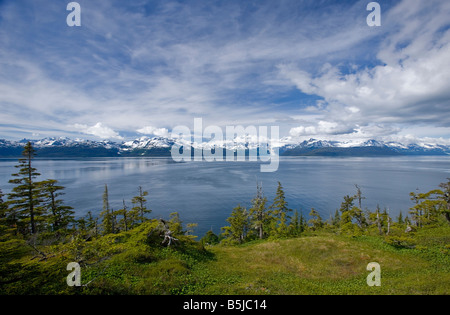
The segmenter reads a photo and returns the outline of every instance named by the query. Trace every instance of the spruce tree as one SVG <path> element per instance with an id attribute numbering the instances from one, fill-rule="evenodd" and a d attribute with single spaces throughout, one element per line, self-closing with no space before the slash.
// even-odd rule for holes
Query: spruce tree
<path id="1" fill-rule="evenodd" d="M 239 205 L 234 208 L 232 212 L 230 217 L 226 221 L 231 225 L 221 228 L 224 230 L 223 235 L 227 238 L 233 241 L 240 243 L 244 242 L 246 238 L 249 227 L 249 215 L 246 209 Z"/>
<path id="2" fill-rule="evenodd" d="M 311 226 L 313 230 L 314 232 L 323 228 L 324 224 L 323 220 L 318 212 L 313 208 L 312 208 L 310 213 L 308 214 L 312 217 L 308 222 Z"/>
<path id="3" fill-rule="evenodd" d="M 270 214 L 273 216 L 276 226 L 273 227 L 276 236 L 287 236 L 288 232 L 288 225 L 287 223 L 290 218 L 289 213 L 293 210 L 288 208 L 288 204 L 285 198 L 285 194 L 282 185 L 278 180 L 278 185 L 275 198 L 273 203 L 270 209 Z"/>
<path id="4" fill-rule="evenodd" d="M 145 215 L 151 213 L 151 210 L 146 208 L 147 199 L 145 198 L 148 194 L 148 191 L 143 191 L 142 187 L 140 186 L 139 185 L 138 191 L 138 195 L 132 198 L 132 202 L 135 206 L 131 209 L 135 212 L 135 214 L 139 219 L 141 223 L 148 219 L 146 219 Z"/>
<path id="5" fill-rule="evenodd" d="M 339 212 L 339 211 L 340 210 L 336 209 L 334 216 L 333 218 L 332 216 L 331 225 L 334 227 L 339 227 L 341 218 Z"/>
<path id="6" fill-rule="evenodd" d="M 171 232 L 172 232 L 172 235 L 182 235 L 183 233 L 182 221 L 181 220 L 178 212 L 173 212 L 169 214 L 169 220 L 168 224 Z"/>
<path id="7" fill-rule="evenodd" d="M 257 236 L 260 240 L 264 238 L 269 220 L 270 219 L 268 215 L 266 206 L 267 200 L 263 193 L 262 186 L 257 183 L 257 191 L 256 195 L 252 200 L 252 205 L 249 211 L 250 219 L 252 228 L 257 232 Z"/>
<path id="8" fill-rule="evenodd" d="M 123 217 L 118 221 L 118 229 L 120 230 L 127 231 L 130 229 L 131 225 L 131 221 L 130 214 L 124 200 L 123 201 L 123 207 L 115 212 L 116 215 L 119 215 Z"/>
<path id="9" fill-rule="evenodd" d="M 399 225 L 403 225 L 405 223 L 403 217 L 402 211 L 400 211 L 398 216 L 397 218 L 397 222 Z"/>
<path id="10" fill-rule="evenodd" d="M 300 216 L 298 210 L 295 210 L 292 219 L 291 219 L 288 227 L 289 235 L 293 236 L 297 236 L 300 235 Z"/>
<path id="11" fill-rule="evenodd" d="M 9 180 L 9 183 L 16 185 L 8 196 L 9 202 L 12 205 L 10 209 L 11 213 L 10 217 L 15 221 L 18 226 L 18 229 L 24 234 L 35 234 L 37 231 L 37 222 L 42 219 L 42 214 L 39 208 L 41 196 L 39 186 L 35 180 L 40 174 L 32 165 L 32 161 L 36 154 L 31 142 L 28 142 L 25 146 L 22 154 L 24 158 L 19 159 L 19 164 L 14 166 L 19 169 L 19 172 L 11 175 L 18 178 Z"/>
<path id="12" fill-rule="evenodd" d="M 95 237 L 99 236 L 98 235 L 98 218 L 93 216 L 91 211 L 88 211 L 88 212 L 86 216 L 86 229 Z"/>
<path id="13" fill-rule="evenodd" d="M 100 215 L 102 219 L 102 224 L 103 234 L 108 234 L 113 233 L 113 219 L 109 203 L 109 199 L 108 188 L 106 184 L 105 183 L 105 187 L 103 195 L 103 210 L 100 214 Z"/>
<path id="14" fill-rule="evenodd" d="M 58 184 L 58 180 L 50 179 L 38 183 L 42 194 L 43 202 L 43 206 L 48 217 L 48 221 L 51 227 L 52 231 L 63 229 L 67 229 L 70 223 L 74 221 L 74 212 L 72 207 L 64 205 L 62 200 L 57 198 L 60 196 L 65 194 L 61 191 L 66 188 Z"/>
<path id="15" fill-rule="evenodd" d="M 5 240 L 11 238 L 14 234 L 15 230 L 14 226 L 15 222 L 9 217 L 10 213 L 8 211 L 8 204 L 3 200 L 4 195 L 1 189 L 0 190 L 0 241 Z"/>
<path id="16" fill-rule="evenodd" d="M 349 234 L 353 233 L 354 229 L 354 226 L 352 222 L 353 218 L 352 210 L 354 206 L 354 201 L 355 197 L 347 195 L 348 196 L 344 196 L 344 200 L 341 204 L 340 210 L 341 214 L 340 221 L 340 231 L 343 233 Z"/>
<path id="17" fill-rule="evenodd" d="M 200 243 L 204 245 L 215 245 L 219 243 L 219 237 L 211 230 L 210 230 L 200 239 Z"/>

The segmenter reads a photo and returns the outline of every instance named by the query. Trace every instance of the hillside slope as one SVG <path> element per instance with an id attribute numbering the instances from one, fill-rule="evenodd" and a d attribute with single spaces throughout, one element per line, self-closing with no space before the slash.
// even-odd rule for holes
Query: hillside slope
<path id="1" fill-rule="evenodd" d="M 198 295 L 289 295 L 312 294 L 316 295 L 363 294 L 450 294 L 450 230 L 449 226 L 419 231 L 414 237 L 414 248 L 405 247 L 397 248 L 386 243 L 384 237 L 373 236 L 349 237 L 323 232 L 290 239 L 257 241 L 238 246 L 227 246 L 217 245 L 204 247 L 187 236 L 180 235 L 173 246 L 166 247 L 161 244 L 162 239 L 157 220 L 151 220 L 130 231 L 107 235 L 92 239 L 74 238 L 63 244 L 39 246 L 39 253 L 23 241 L 15 240 L 0 243 L 0 294 L 86 294 L 90 295 L 107 294 L 158 295 L 183 294 Z M 68 287 L 65 281 L 69 273 L 65 267 L 71 261 L 80 261 L 82 287 Z M 378 262 L 381 268 L 381 287 L 371 287 L 367 285 L 366 279 L 370 272 L 366 269 L 369 262 Z"/>

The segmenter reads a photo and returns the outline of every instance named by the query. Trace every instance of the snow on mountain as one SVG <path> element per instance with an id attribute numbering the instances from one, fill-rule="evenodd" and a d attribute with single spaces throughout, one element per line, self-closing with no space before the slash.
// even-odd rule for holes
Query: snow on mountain
<path id="1" fill-rule="evenodd" d="M 174 141 L 170 139 L 162 137 L 156 137 L 150 138 L 145 136 L 141 137 L 141 138 L 130 141 L 123 142 L 121 146 L 122 150 L 127 151 L 129 151 L 135 149 L 140 149 L 161 148 L 170 148 L 174 143 Z"/>
<path id="2" fill-rule="evenodd" d="M 176 142 L 172 139 L 161 137 L 148 137 L 144 136 L 136 139 L 120 143 L 109 141 L 98 141 L 78 139 L 71 139 L 66 137 L 52 138 L 46 138 L 38 140 L 29 140 L 25 139 L 18 141 L 11 141 L 0 139 L 0 156 L 16 155 L 27 142 L 31 141 L 34 147 L 38 150 L 45 153 L 51 152 L 53 157 L 59 153 L 70 152 L 73 156 L 81 152 L 84 156 L 88 156 L 94 151 L 96 156 L 138 155 L 140 156 L 149 154 L 156 155 L 162 154 L 166 156 L 170 153 L 170 149 Z M 424 143 L 404 144 L 392 141 L 383 141 L 372 139 L 365 141 L 333 141 L 313 139 L 313 138 L 299 142 L 295 142 L 291 137 L 285 137 L 276 142 L 280 149 L 280 155 L 287 152 L 291 155 L 301 155 L 311 153 L 325 153 L 333 152 L 334 154 L 341 153 L 345 151 L 347 155 L 351 155 L 350 151 L 356 152 L 356 149 L 365 152 L 380 152 L 396 154 L 417 155 L 450 155 L 450 146 L 433 143 Z M 226 144 L 235 149 L 257 148 L 257 139 L 246 138 L 245 140 L 236 139 L 232 142 L 215 142 L 216 147 L 225 147 Z M 198 144 L 193 144 L 193 148 L 198 148 L 211 149 L 212 143 L 205 142 Z"/>
<path id="3" fill-rule="evenodd" d="M 365 152 L 386 152 L 384 153 L 392 152 L 392 154 L 406 154 L 410 155 L 414 154 L 429 155 L 441 155 L 450 154 L 450 146 L 429 143 L 411 144 L 406 145 L 398 142 L 390 141 L 386 142 L 372 139 L 365 141 L 332 141 L 311 139 L 296 143 L 292 143 L 292 138 L 289 144 L 284 145 L 281 149 L 284 152 L 289 152 L 301 155 L 310 152 L 317 150 L 321 152 L 326 152 L 334 150 L 334 152 L 344 152 L 341 150 L 350 149 L 359 149 Z M 363 150 L 363 148 L 373 148 L 372 151 Z"/>

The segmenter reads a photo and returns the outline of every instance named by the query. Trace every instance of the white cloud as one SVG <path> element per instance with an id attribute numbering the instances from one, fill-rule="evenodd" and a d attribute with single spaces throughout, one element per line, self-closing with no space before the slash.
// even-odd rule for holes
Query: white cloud
<path id="1" fill-rule="evenodd" d="M 450 90 L 448 86 L 450 78 L 450 34 L 448 16 L 450 16 L 450 1 L 411 1 L 407 0 L 400 3 L 383 17 L 386 33 L 377 54 L 379 64 L 373 67 L 367 67 L 357 70 L 353 66 L 350 73 L 340 70 L 341 65 L 325 66 L 318 72 L 306 71 L 299 65 L 292 63 L 278 66 L 280 76 L 287 79 L 303 93 L 323 97 L 318 107 L 307 109 L 322 117 L 306 127 L 302 126 L 291 129 L 291 135 L 314 135 L 332 133 L 339 126 L 362 126 L 368 136 L 376 137 L 382 135 L 395 134 L 399 132 L 399 128 L 421 125 L 431 128 L 450 127 Z"/>
<path id="2" fill-rule="evenodd" d="M 137 130 L 135 130 L 139 133 L 147 135 L 153 135 L 163 137 L 167 137 L 169 136 L 169 132 L 167 128 L 158 128 L 151 126 L 146 126 L 144 127 Z"/>
<path id="3" fill-rule="evenodd" d="M 85 134 L 92 135 L 98 137 L 102 139 L 116 139 L 123 140 L 123 137 L 121 136 L 116 132 L 112 129 L 106 126 L 105 126 L 100 122 L 99 122 L 93 126 L 89 126 L 82 124 L 75 124 L 73 127 L 81 132 Z"/>
<path id="4" fill-rule="evenodd" d="M 217 6 L 198 1 L 187 3 L 156 0 L 150 13 L 143 1 L 131 4 L 119 1 L 83 7 L 83 25 L 80 33 L 68 28 L 50 28 L 60 17 L 59 5 L 40 0 L 33 6 L 25 5 L 23 0 L 17 0 L 0 9 L 0 42 L 4 43 L 0 52 L 0 120 L 27 131 L 58 136 L 76 123 L 83 122 L 76 130 L 104 138 L 122 138 L 114 129 L 122 132 L 137 133 L 165 136 L 169 131 L 154 126 L 192 125 L 194 117 L 201 117 L 210 124 L 225 126 L 229 124 L 255 125 L 279 123 L 287 134 L 320 136 L 388 135 L 419 122 L 429 127 L 450 125 L 449 98 L 450 34 L 445 28 L 450 12 L 450 2 L 435 0 L 425 1 L 409 0 L 396 2 L 389 11 L 383 11 L 383 26 L 369 29 L 365 23 L 367 1 L 322 2 L 319 7 L 316 1 L 285 1 L 281 6 L 272 1 L 258 1 L 258 5 L 248 5 L 238 1 L 228 1 L 226 5 Z M 292 85 L 304 93 L 321 97 L 314 106 L 313 102 L 293 108 Z M 12 127 L 0 127 L 1 134 L 16 134 Z M 73 54 L 73 42 L 84 48 Z M 288 105 L 278 103 L 278 99 L 288 99 Z M 365 66 L 372 63 L 375 56 L 378 66 Z M 450 134 L 443 131 L 437 136 Z"/>

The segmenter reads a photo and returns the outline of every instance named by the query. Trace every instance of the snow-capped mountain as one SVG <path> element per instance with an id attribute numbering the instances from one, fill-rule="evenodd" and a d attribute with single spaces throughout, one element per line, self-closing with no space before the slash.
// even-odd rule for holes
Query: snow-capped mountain
<path id="1" fill-rule="evenodd" d="M 145 136 L 131 141 L 123 142 L 121 146 L 121 147 L 123 151 L 131 151 L 135 149 L 141 149 L 162 148 L 171 148 L 172 146 L 175 142 L 171 139 L 166 138 L 162 137 L 156 137 L 150 138 Z"/>
<path id="2" fill-rule="evenodd" d="M 310 139 L 297 144 L 288 144 L 280 148 L 284 155 L 360 155 L 364 156 L 373 155 L 450 155 L 450 146 L 429 143 L 411 144 L 406 145 L 398 142 L 390 141 L 386 142 L 372 139 L 362 142 L 353 142 L 347 141 L 345 142 Z"/>
<path id="3" fill-rule="evenodd" d="M 0 156 L 5 157 L 20 156 L 25 144 L 30 141 L 40 157 L 72 157 L 145 156 L 170 156 L 170 149 L 176 142 L 172 139 L 161 137 L 141 137 L 137 139 L 120 143 L 109 141 L 96 141 L 62 137 L 58 138 L 47 138 L 39 140 L 29 140 L 11 141 L 0 139 Z M 335 156 L 369 156 L 392 155 L 450 155 L 450 146 L 430 143 L 422 143 L 406 144 L 390 141 L 386 142 L 372 139 L 360 142 L 342 141 L 332 141 L 311 139 L 296 143 L 289 137 L 279 139 L 278 144 L 281 155 L 291 156 L 310 155 Z M 230 149 L 255 148 L 258 144 L 239 141 L 235 141 Z M 206 141 L 200 144 L 194 144 L 193 147 L 198 148 L 211 149 L 211 144 Z M 225 147 L 226 142 L 216 143 L 217 147 Z"/>

